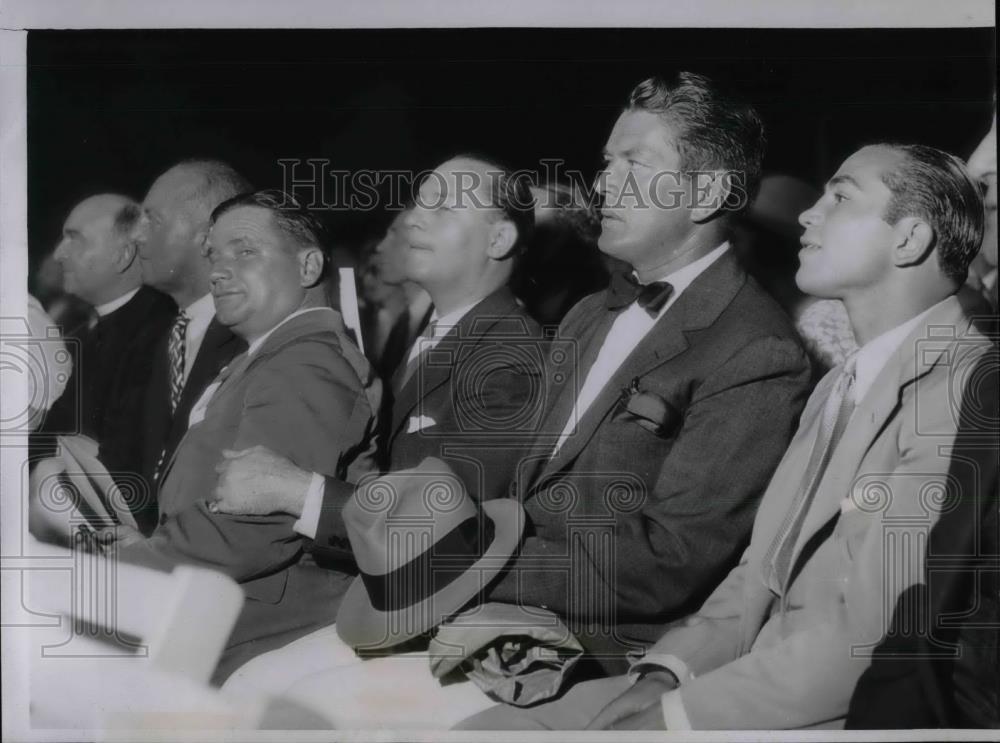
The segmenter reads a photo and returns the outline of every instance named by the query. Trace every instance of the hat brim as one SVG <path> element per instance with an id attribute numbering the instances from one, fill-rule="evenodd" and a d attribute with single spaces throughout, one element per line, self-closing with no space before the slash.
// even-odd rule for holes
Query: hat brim
<path id="1" fill-rule="evenodd" d="M 525 515 L 519 502 L 508 497 L 481 502 L 480 508 L 495 524 L 494 539 L 482 556 L 456 579 L 436 593 L 419 602 L 398 610 L 382 611 L 372 605 L 366 588 L 361 578 L 356 578 L 342 599 L 336 619 L 336 631 L 344 642 L 358 650 L 371 650 L 390 647 L 418 636 L 446 620 L 480 592 L 504 569 L 519 543 L 524 526 Z"/>

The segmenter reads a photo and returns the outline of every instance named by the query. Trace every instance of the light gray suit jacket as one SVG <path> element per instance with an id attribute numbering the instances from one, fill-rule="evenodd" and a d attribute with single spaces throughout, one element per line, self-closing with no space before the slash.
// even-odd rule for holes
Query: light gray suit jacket
<path id="1" fill-rule="evenodd" d="M 825 402 L 841 369 L 835 367 L 818 384 L 804 410 L 797 433 L 770 482 L 755 520 L 751 542 L 739 563 L 694 616 L 671 627 L 646 656 L 681 671 L 680 699 L 691 726 L 696 729 L 762 729 L 842 725 L 856 681 L 871 662 L 871 652 L 887 630 L 898 596 L 922 578 L 927 535 L 943 510 L 949 509 L 961 495 L 949 487 L 950 447 L 956 434 L 961 397 L 977 360 L 992 347 L 988 339 L 971 327 L 957 299 L 952 296 L 923 319 L 881 371 L 867 395 L 859 402 L 824 474 L 795 545 L 790 576 L 771 576 L 771 558 L 786 513 L 796 503 Z M 927 621 L 923 607 L 913 607 L 915 621 Z"/>

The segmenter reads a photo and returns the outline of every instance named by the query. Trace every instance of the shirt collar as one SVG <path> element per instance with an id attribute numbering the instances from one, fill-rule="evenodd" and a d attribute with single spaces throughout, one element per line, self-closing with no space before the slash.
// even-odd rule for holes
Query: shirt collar
<path id="1" fill-rule="evenodd" d="M 458 308 L 442 316 L 439 316 L 436 309 L 432 312 L 430 322 L 434 327 L 434 335 L 436 336 L 445 334 L 449 330 L 460 322 L 465 315 L 478 304 L 482 301 L 481 299 Z"/>
<path id="2" fill-rule="evenodd" d="M 215 307 L 213 298 L 211 293 L 207 293 L 183 309 L 184 311 L 192 321 L 205 321 L 206 326 L 215 315 Z"/>
<path id="3" fill-rule="evenodd" d="M 864 344 L 857 352 L 854 391 L 854 399 L 860 402 L 871 387 L 878 375 L 901 345 L 905 339 L 928 314 L 942 303 L 939 302 L 921 313 Z"/>
<path id="4" fill-rule="evenodd" d="M 137 287 L 116 299 L 106 303 L 96 306 L 95 311 L 100 318 L 110 314 L 128 303 L 138 292 L 141 287 Z"/>
<path id="5" fill-rule="evenodd" d="M 289 315 L 280 322 L 249 345 L 247 352 L 247 357 L 250 358 L 276 330 L 294 318 L 309 312 L 322 311 L 335 312 L 330 307 L 310 307 L 298 310 Z"/>
<path id="6" fill-rule="evenodd" d="M 664 274 L 654 279 L 650 283 L 654 281 L 667 281 L 673 288 L 672 296 L 676 298 L 710 266 L 724 254 L 729 248 L 729 242 L 726 241 L 706 255 L 687 265 L 670 273 Z"/>

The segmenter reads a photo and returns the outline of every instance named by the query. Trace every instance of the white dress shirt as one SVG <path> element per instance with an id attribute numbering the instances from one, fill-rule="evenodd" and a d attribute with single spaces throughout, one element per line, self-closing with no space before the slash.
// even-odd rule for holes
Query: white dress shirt
<path id="1" fill-rule="evenodd" d="M 879 374 L 885 367 L 904 341 L 923 319 L 942 303 L 938 303 L 903 323 L 883 333 L 865 344 L 857 351 L 854 390 L 854 398 L 857 404 L 861 403 L 872 387 Z M 664 719 L 668 730 L 690 730 L 691 726 L 683 706 L 680 689 L 665 693 L 661 700 Z M 681 685 L 695 677 L 683 660 L 668 654 L 650 654 L 637 661 L 636 666 L 657 665 L 668 669 L 675 675 Z M 692 617 L 689 622 L 699 621 L 698 617 Z M 639 674 L 630 672 L 634 680 Z"/>
<path id="2" fill-rule="evenodd" d="M 575 404 L 550 456 L 554 457 L 566 440 L 574 432 L 577 423 L 624 362 L 654 326 L 677 300 L 690 284 L 727 251 L 729 247 L 728 241 L 685 267 L 651 280 L 669 282 L 674 289 L 668 300 L 654 318 L 636 302 L 629 305 L 614 321 L 584 381 Z"/>
<path id="3" fill-rule="evenodd" d="M 462 319 L 473 308 L 482 300 L 477 301 L 463 306 L 439 318 L 436 309 L 433 311 L 428 324 L 434 330 L 430 336 L 418 336 L 408 354 L 406 364 L 410 363 L 421 355 L 428 352 L 438 345 L 441 339 L 449 333 Z"/>
<path id="4" fill-rule="evenodd" d="M 212 294 L 208 293 L 183 309 L 190 319 L 185 331 L 185 347 L 183 384 L 186 383 L 191 371 L 208 327 L 216 312 Z"/>

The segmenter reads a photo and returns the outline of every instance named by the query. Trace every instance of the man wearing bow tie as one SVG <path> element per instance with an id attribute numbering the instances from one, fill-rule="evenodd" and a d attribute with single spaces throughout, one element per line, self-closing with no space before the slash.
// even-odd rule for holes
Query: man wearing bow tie
<path id="1" fill-rule="evenodd" d="M 347 337 L 340 314 L 324 305 L 323 273 L 328 259 L 319 224 L 286 193 L 265 191 L 226 200 L 212 212 L 206 248 L 217 320 L 247 342 L 248 350 L 230 362 L 192 408 L 186 433 L 165 465 L 159 501 L 159 524 L 148 539 L 121 526 L 114 532 L 119 559 L 166 570 L 185 562 L 221 570 L 240 582 L 248 599 L 214 676 L 217 682 L 248 658 L 283 645 L 334 620 L 339 599 L 353 578 L 346 569 L 321 569 L 303 554 L 306 540 L 295 530 L 295 517 L 284 512 L 233 517 L 213 509 L 218 469 L 230 451 L 266 447 L 307 469 L 337 480 L 353 482 L 375 468 L 375 418 L 380 402 L 381 385 L 367 361 Z"/>
<path id="2" fill-rule="evenodd" d="M 535 459 L 519 483 L 530 522 L 529 534 L 507 575 L 489 591 L 489 599 L 541 606 L 561 614 L 605 673 L 625 668 L 624 653 L 655 641 L 663 622 L 683 615 L 703 600 L 734 564 L 747 541 L 759 498 L 793 431 L 808 389 L 808 363 L 788 318 L 739 265 L 726 239 L 729 220 L 753 198 L 759 178 L 764 145 L 762 124 L 752 108 L 728 100 L 703 76 L 682 72 L 669 80 L 653 78 L 636 85 L 607 142 L 598 185 L 603 197 L 600 250 L 631 265 L 632 273 L 614 276 L 608 291 L 585 298 L 564 318 L 559 335 L 575 340 L 580 353 L 576 374 L 552 398 Z"/>

